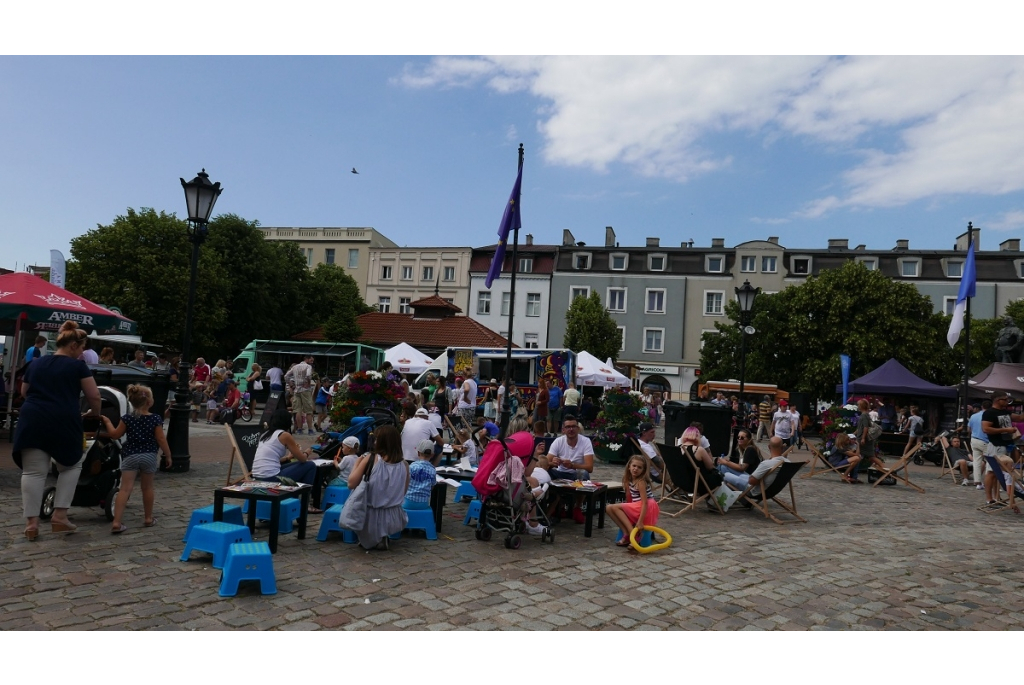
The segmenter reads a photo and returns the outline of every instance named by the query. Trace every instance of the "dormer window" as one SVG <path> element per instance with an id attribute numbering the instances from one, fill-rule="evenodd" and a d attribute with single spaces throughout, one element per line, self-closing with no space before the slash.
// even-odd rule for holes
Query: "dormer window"
<path id="1" fill-rule="evenodd" d="M 610 256 L 610 260 L 609 265 L 611 270 L 622 271 L 626 270 L 628 265 L 628 255 L 624 253 L 612 253 Z"/>
<path id="2" fill-rule="evenodd" d="M 724 269 L 725 257 L 722 255 L 710 255 L 706 257 L 706 271 L 709 273 L 723 273 Z"/>
<path id="3" fill-rule="evenodd" d="M 576 270 L 589 270 L 591 262 L 591 253 L 573 253 L 573 268 Z"/>

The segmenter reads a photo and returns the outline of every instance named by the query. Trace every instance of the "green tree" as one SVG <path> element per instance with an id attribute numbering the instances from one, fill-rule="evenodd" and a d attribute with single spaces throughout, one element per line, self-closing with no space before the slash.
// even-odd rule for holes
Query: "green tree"
<path id="1" fill-rule="evenodd" d="M 116 217 L 110 225 L 100 225 L 71 241 L 71 259 L 66 263 L 68 289 L 98 303 L 119 307 L 124 314 L 138 323 L 140 334 L 145 341 L 180 349 L 183 337 L 190 273 L 191 253 L 186 222 L 173 215 L 147 208 L 137 210 L 128 207 L 127 213 Z M 192 339 L 193 351 L 200 355 L 218 349 L 217 337 L 226 325 L 228 276 L 221 267 L 220 256 L 215 250 L 201 249 L 197 282 L 196 306 Z"/>
<path id="2" fill-rule="evenodd" d="M 352 342 L 357 341 L 362 332 L 356 321 L 356 316 L 373 311 L 363 300 L 359 291 L 358 283 L 338 265 L 320 264 L 309 275 L 307 291 L 316 295 L 309 299 L 312 309 L 309 316 L 313 326 L 322 326 L 326 340 L 338 342 Z"/>
<path id="3" fill-rule="evenodd" d="M 940 384 L 955 384 L 959 367 L 955 353 L 944 340 L 949 318 L 933 312 L 932 301 L 909 284 L 894 281 L 853 261 L 838 269 L 826 271 L 802 284 L 771 295 L 760 295 L 755 302 L 750 322 L 757 332 L 747 337 L 746 380 L 773 383 L 791 391 L 803 391 L 822 398 L 832 397 L 841 378 L 839 355 L 845 353 L 851 356 L 851 378 L 858 378 L 893 357 L 924 379 Z M 702 375 L 709 379 L 739 378 L 740 332 L 736 325 L 740 315 L 737 302 L 729 301 L 725 312 L 731 323 L 715 325 L 719 334 L 706 334 L 701 356 Z"/>
<path id="4" fill-rule="evenodd" d="M 574 299 L 566 313 L 566 331 L 564 337 L 564 346 L 576 352 L 587 351 L 599 359 L 616 358 L 621 348 L 621 332 L 608 312 L 603 306 L 597 293 L 593 292 L 589 297 L 578 296 Z"/>

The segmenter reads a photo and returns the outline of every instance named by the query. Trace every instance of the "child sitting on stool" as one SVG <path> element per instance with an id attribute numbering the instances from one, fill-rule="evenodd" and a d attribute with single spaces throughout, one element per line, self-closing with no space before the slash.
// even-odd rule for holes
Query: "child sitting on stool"
<path id="1" fill-rule="evenodd" d="M 421 509 L 428 509 L 431 493 L 436 481 L 436 470 L 431 461 L 434 456 L 434 441 L 427 439 L 420 441 L 417 447 L 418 460 L 409 465 L 409 481 L 403 507 L 408 510 Z"/>

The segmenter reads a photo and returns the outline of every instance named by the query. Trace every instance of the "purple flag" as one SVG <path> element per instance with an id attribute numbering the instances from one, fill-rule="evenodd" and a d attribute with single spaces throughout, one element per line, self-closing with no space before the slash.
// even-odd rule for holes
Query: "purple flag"
<path id="1" fill-rule="evenodd" d="M 490 288 L 494 280 L 500 275 L 504 260 L 506 246 L 511 230 L 521 228 L 520 203 L 520 196 L 522 172 L 522 165 L 520 164 L 518 175 L 504 213 L 498 232 L 499 240 L 496 251 L 487 275 L 485 283 L 486 287 Z"/>

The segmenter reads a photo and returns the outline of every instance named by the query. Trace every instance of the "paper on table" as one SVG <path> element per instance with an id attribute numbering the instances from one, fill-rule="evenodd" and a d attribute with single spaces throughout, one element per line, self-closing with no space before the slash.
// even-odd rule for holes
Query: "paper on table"
<path id="1" fill-rule="evenodd" d="M 459 462 L 459 467 L 464 470 L 476 470 L 471 467 L 469 457 L 462 457 Z"/>
<path id="2" fill-rule="evenodd" d="M 447 444 L 443 446 L 442 452 L 445 454 L 450 454 L 453 452 L 453 448 L 451 444 Z"/>
<path id="3" fill-rule="evenodd" d="M 444 483 L 450 486 L 457 488 L 461 485 L 459 482 L 452 479 L 443 478 L 439 475 L 435 477 L 437 483 Z"/>
<path id="4" fill-rule="evenodd" d="M 319 459 L 314 459 L 308 461 L 315 464 L 318 466 L 328 465 L 333 463 L 332 459 Z"/>

